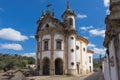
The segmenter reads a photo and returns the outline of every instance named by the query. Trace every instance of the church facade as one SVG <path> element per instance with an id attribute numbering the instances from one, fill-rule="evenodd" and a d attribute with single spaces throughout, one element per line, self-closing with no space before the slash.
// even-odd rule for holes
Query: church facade
<path id="1" fill-rule="evenodd" d="M 56 18 L 55 18 L 53 10 L 52 12 L 48 9 L 45 13 L 43 10 L 42 15 L 40 18 L 37 22 L 38 26 L 36 34 L 36 42 L 37 46 L 36 53 L 36 64 L 39 75 L 79 75 L 86 74 L 90 72 L 93 72 L 93 51 L 87 49 L 88 41 L 87 39 L 81 36 L 78 36 L 75 26 L 75 19 L 76 15 L 73 10 L 71 10 L 69 2 L 68 1 L 67 7 L 65 11 L 62 15 L 62 17 L 63 21 L 61 21 Z"/>

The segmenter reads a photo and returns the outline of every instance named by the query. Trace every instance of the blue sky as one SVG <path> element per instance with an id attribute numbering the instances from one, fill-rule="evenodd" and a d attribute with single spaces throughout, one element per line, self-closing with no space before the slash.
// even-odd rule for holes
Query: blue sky
<path id="1" fill-rule="evenodd" d="M 109 0 L 0 0 L 0 52 L 3 53 L 17 54 L 29 56 L 34 56 L 36 51 L 36 42 L 34 36 L 36 32 L 37 26 L 36 22 L 41 16 L 42 10 L 46 11 L 46 5 L 47 5 L 49 1 L 52 5 L 50 9 L 52 11 L 53 9 L 55 13 L 55 17 L 62 21 L 61 15 L 62 15 L 66 8 L 67 1 L 70 1 L 70 6 L 72 10 L 76 13 L 76 30 L 77 30 L 79 35 L 84 37 L 88 39 L 89 41 L 89 49 L 93 50 L 95 52 L 94 57 L 98 57 L 100 53 L 101 54 L 104 54 L 105 48 L 104 49 L 103 44 L 105 28 L 104 20 L 109 11 L 108 12 Z"/>

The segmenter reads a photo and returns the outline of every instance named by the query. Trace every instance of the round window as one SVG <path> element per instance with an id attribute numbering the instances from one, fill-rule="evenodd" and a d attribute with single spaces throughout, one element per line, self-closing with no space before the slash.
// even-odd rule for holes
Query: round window
<path id="1" fill-rule="evenodd" d="M 71 37 L 72 41 L 74 38 L 75 37 Z"/>
<path id="2" fill-rule="evenodd" d="M 71 49 L 71 52 L 74 52 L 74 49 Z"/>
<path id="3" fill-rule="evenodd" d="M 74 64 L 74 62 L 71 62 L 72 67 Z"/>

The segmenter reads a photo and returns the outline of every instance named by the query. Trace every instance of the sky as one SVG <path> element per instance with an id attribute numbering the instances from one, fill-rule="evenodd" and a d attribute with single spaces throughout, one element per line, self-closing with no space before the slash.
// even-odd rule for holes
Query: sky
<path id="1" fill-rule="evenodd" d="M 37 28 L 37 21 L 41 16 L 42 10 L 46 11 L 47 10 L 46 5 L 49 3 L 53 4 L 52 5 L 50 8 L 51 12 L 53 9 L 55 13 L 55 17 L 62 21 L 62 20 L 61 16 L 66 9 L 67 3 L 67 1 L 71 2 L 70 3 L 70 8 L 75 11 L 76 17 L 76 29 L 78 33 L 78 35 L 82 36 L 88 39 L 89 43 L 88 45 L 88 49 L 90 49 L 94 51 L 94 58 L 100 57 L 99 56 L 100 54 L 104 55 L 105 53 L 105 48 L 103 47 L 103 43 L 105 35 L 105 30 L 106 26 L 104 22 L 106 15 L 109 14 L 109 0 L 4 0 L 0 0 L 0 53 L 19 54 L 19 55 L 28 56 L 35 56 L 36 50 L 36 41 L 34 36 L 35 36 Z"/>

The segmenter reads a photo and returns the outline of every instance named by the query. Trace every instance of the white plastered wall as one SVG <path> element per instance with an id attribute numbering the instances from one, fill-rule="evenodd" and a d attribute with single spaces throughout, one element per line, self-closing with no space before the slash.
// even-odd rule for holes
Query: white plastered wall
<path id="1" fill-rule="evenodd" d="M 91 53 L 87 53 L 87 68 L 89 71 L 90 73 L 90 65 L 91 67 L 91 72 L 93 72 L 93 54 Z M 91 64 L 89 61 L 89 57 L 91 57 Z"/>
<path id="2" fill-rule="evenodd" d="M 115 55 L 114 42 L 114 38 L 110 41 L 109 45 L 109 49 L 110 59 L 113 55 L 114 66 L 110 66 L 110 68 L 111 80 L 118 80 L 117 77 L 117 70 L 116 61 L 115 57 L 116 59 Z"/>
<path id="3" fill-rule="evenodd" d="M 105 57 L 103 63 L 103 67 L 104 79 L 106 80 L 110 80 L 111 75 L 110 77 L 109 65 L 108 56 L 106 53 L 106 59 Z"/>
<path id="4" fill-rule="evenodd" d="M 80 45 L 80 41 L 78 39 L 76 42 L 76 46 L 80 47 L 78 48 L 80 49 L 76 49 L 76 62 L 80 62 L 80 50 L 81 46 Z"/>
<path id="5" fill-rule="evenodd" d="M 70 35 L 68 38 L 68 69 L 76 69 L 76 57 L 75 53 L 76 49 L 76 39 L 75 35 Z M 71 65 L 71 63 L 74 63 L 74 65 Z M 72 52 L 71 49 L 75 50 Z M 70 38 L 73 37 L 73 39 Z"/>
<path id="6" fill-rule="evenodd" d="M 87 47 L 86 43 L 82 41 L 82 70 L 86 73 L 87 63 L 87 54 L 86 56 L 87 51 Z M 83 48 L 85 48 L 85 52 L 83 49 Z"/>

